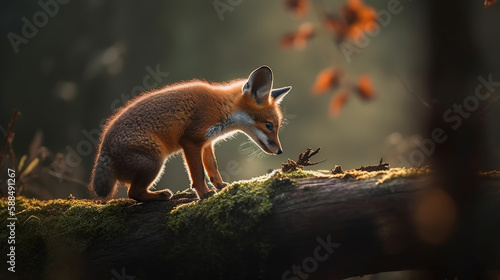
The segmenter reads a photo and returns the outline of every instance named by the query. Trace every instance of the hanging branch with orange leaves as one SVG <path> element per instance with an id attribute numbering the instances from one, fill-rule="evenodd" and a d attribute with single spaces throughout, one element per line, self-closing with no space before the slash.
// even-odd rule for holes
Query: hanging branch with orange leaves
<path id="1" fill-rule="evenodd" d="M 359 40 L 364 34 L 376 32 L 377 27 L 377 13 L 374 8 L 364 4 L 362 0 L 348 0 L 338 13 L 327 12 L 323 7 L 318 6 L 316 9 L 322 25 L 316 26 L 309 22 L 303 22 L 296 31 L 289 32 L 282 36 L 280 44 L 284 49 L 293 48 L 298 51 L 305 49 L 309 41 L 319 34 L 318 29 L 323 28 L 327 33 L 333 37 L 335 44 L 338 48 L 343 48 L 346 42 Z M 337 117 L 349 99 L 350 92 L 354 89 L 362 99 L 368 101 L 374 98 L 375 92 L 369 75 L 363 75 L 358 78 L 357 85 L 353 86 L 343 78 L 343 71 L 337 66 L 325 68 L 318 73 L 311 89 L 312 94 L 317 96 L 322 95 L 329 91 L 337 91 L 331 98 L 329 109 L 330 115 Z M 312 0 L 285 0 L 285 6 L 296 18 L 301 19 L 305 18 L 312 5 Z M 498 0 L 485 0 L 483 5 L 487 8 L 494 4 Z"/>
<path id="2" fill-rule="evenodd" d="M 337 46 L 348 40 L 355 40 L 361 37 L 365 32 L 373 32 L 376 28 L 376 12 L 373 8 L 366 5 L 360 0 L 348 0 L 346 4 L 338 14 L 324 12 L 319 16 L 323 17 L 322 26 L 333 38 Z M 360 76 L 356 86 L 352 86 L 343 75 L 343 71 L 338 66 L 325 68 L 319 72 L 311 89 L 312 94 L 318 96 L 330 91 L 338 91 L 332 96 L 329 107 L 330 116 L 337 117 L 349 99 L 349 95 L 352 90 L 358 93 L 363 100 L 371 100 L 375 95 L 369 75 Z M 306 47 L 308 42 L 318 33 L 315 26 L 309 22 L 303 22 L 296 31 L 290 32 L 286 34 L 281 38 L 280 45 L 284 48 L 293 48 L 297 50 L 302 50 Z M 298 18 L 305 18 L 311 4 L 309 0 L 287 0 L 285 3 L 287 8 Z"/>

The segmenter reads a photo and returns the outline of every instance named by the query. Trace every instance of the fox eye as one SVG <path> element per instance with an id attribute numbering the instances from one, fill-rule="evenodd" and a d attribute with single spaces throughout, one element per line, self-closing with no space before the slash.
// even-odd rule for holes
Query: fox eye
<path id="1" fill-rule="evenodd" d="M 273 124 L 270 122 L 266 122 L 265 124 L 267 129 L 271 131 L 273 130 Z"/>

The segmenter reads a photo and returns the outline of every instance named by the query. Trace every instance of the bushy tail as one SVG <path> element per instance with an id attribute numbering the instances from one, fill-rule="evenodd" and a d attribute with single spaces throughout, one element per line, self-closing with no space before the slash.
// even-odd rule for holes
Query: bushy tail
<path id="1" fill-rule="evenodd" d="M 96 160 L 94 168 L 92 174 L 90 189 L 98 198 L 104 199 L 108 199 L 114 196 L 116 183 L 116 178 L 113 176 L 111 166 L 111 160 L 109 156 L 105 152 L 101 151 Z"/>

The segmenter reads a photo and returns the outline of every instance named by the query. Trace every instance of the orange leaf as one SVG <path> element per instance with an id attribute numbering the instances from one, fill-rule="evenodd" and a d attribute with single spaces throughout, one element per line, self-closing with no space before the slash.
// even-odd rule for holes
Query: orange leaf
<path id="1" fill-rule="evenodd" d="M 334 117 L 338 117 L 342 108 L 345 104 L 348 96 L 347 91 L 343 90 L 333 96 L 330 102 L 329 113 Z"/>
<path id="2" fill-rule="evenodd" d="M 312 88 L 312 93 L 316 95 L 320 95 L 333 88 L 337 86 L 338 86 L 340 79 L 341 72 L 339 69 L 333 68 L 329 68 L 322 70 L 317 76 Z"/>
<path id="3" fill-rule="evenodd" d="M 300 50 L 304 49 L 308 42 L 314 35 L 314 26 L 310 23 L 306 22 L 299 26 L 298 31 L 288 33 L 283 36 L 280 43 L 283 48 L 288 48 L 293 46 L 297 49 Z"/>
<path id="4" fill-rule="evenodd" d="M 299 27 L 294 43 L 294 44 L 297 49 L 304 49 L 307 43 L 314 35 L 314 28 L 312 24 L 307 22 L 305 22 Z"/>
<path id="5" fill-rule="evenodd" d="M 332 34 L 337 36 L 338 41 L 342 41 L 347 33 L 347 27 L 344 23 L 343 21 L 332 15 L 327 15 L 324 22 L 325 27 L 329 30 Z"/>
<path id="6" fill-rule="evenodd" d="M 309 4 L 309 0 L 288 0 L 285 2 L 285 6 L 289 9 L 293 11 L 296 16 L 300 18 L 306 15 L 308 10 Z"/>
<path id="7" fill-rule="evenodd" d="M 343 9 L 341 15 L 347 29 L 346 33 L 350 38 L 355 39 L 359 38 L 365 32 L 370 31 L 374 31 L 376 28 L 376 21 L 377 13 L 373 8 L 366 5 L 360 0 L 349 0 L 347 4 Z"/>
<path id="8" fill-rule="evenodd" d="M 295 39 L 296 35 L 296 32 L 290 32 L 292 33 L 288 33 L 282 36 L 281 40 L 280 38 L 280 43 L 281 47 L 285 48 L 289 48 L 293 46 L 294 44 Z"/>
<path id="9" fill-rule="evenodd" d="M 496 2 L 498 1 L 496 0 L 485 0 L 484 5 L 485 8 L 487 8 Z"/>
<path id="10" fill-rule="evenodd" d="M 364 75 L 360 77 L 358 81 L 357 91 L 363 99 L 371 99 L 374 97 L 374 93 L 375 93 L 371 83 L 370 77 L 366 75 Z"/>

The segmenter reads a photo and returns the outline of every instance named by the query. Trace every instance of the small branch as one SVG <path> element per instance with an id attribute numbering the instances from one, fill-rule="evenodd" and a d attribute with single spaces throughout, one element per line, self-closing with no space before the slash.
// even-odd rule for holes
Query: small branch
<path id="1" fill-rule="evenodd" d="M 375 171 L 380 171 L 389 170 L 389 163 L 385 163 L 383 162 L 383 158 L 381 158 L 379 163 L 378 165 L 362 166 L 355 170 L 362 171 L 372 172 Z"/>
<path id="2" fill-rule="evenodd" d="M 324 161 L 314 163 L 310 161 L 310 158 L 315 155 L 320 151 L 320 147 L 313 151 L 311 148 L 307 148 L 307 150 L 299 155 L 297 161 L 291 160 L 293 159 L 288 159 L 288 163 L 282 163 L 282 172 L 286 173 L 288 172 L 297 170 L 302 168 L 305 166 L 311 166 L 324 162 Z"/>
<path id="3" fill-rule="evenodd" d="M 15 155 L 12 147 L 12 143 L 14 138 L 14 133 L 12 132 L 14 124 L 19 118 L 21 114 L 17 109 L 14 109 L 13 114 L 10 121 L 7 129 L 5 138 L 1 148 L 0 149 L 0 165 L 2 165 L 3 161 L 4 160 L 7 147 L 8 145 L 10 156 L 11 156 L 14 163 L 15 163 Z"/>

